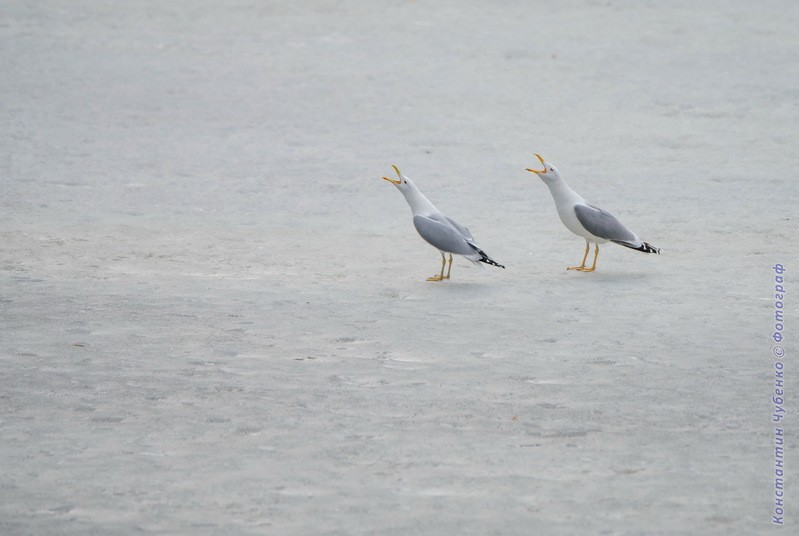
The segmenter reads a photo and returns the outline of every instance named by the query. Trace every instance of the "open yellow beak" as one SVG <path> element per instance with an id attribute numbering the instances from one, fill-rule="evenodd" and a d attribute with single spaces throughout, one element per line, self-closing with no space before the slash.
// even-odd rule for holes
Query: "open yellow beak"
<path id="1" fill-rule="evenodd" d="M 544 174 L 547 172 L 546 168 L 546 164 L 544 160 L 539 154 L 535 154 L 535 155 L 539 160 L 544 167 L 544 169 L 542 170 L 536 170 L 534 169 L 526 168 L 527 171 L 538 174 Z"/>
<path id="2" fill-rule="evenodd" d="M 401 180 L 395 180 L 387 177 L 383 177 L 383 179 L 388 181 L 394 184 L 395 185 L 399 185 L 401 182 Z M 393 168 L 399 177 L 401 177 L 401 175 L 400 171 L 396 165 L 392 165 Z"/>

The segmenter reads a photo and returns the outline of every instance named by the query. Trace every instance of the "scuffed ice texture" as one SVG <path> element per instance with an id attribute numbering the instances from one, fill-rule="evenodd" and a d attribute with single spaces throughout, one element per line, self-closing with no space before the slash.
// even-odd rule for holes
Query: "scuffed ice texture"
<path id="1" fill-rule="evenodd" d="M 0 19 L 0 488 L 0 534 L 22 534 L 759 534 L 771 528 L 773 453 L 769 398 L 773 389 L 771 266 L 778 261 L 797 273 L 796 163 L 798 10 L 796 2 L 500 2 L 180 2 L 8 2 Z M 523 168 L 535 164 L 534 151 L 555 164 L 580 194 L 613 213 L 664 254 L 651 257 L 611 245 L 602 248 L 596 274 L 567 272 L 582 256 L 584 244 L 562 227 L 545 186 Z M 480 245 L 508 269 L 479 271 L 457 259 L 449 283 L 424 281 L 439 270 L 439 255 L 415 234 L 404 199 L 380 177 L 391 173 L 397 163 L 444 213 L 469 225 Z M 797 324 L 796 300 L 786 298 L 786 338 Z M 785 424 L 788 447 L 796 442 L 789 412 Z M 786 520 L 799 516 L 799 503 L 787 501 Z M 797 406 L 791 390 L 785 396 L 788 411 Z"/>

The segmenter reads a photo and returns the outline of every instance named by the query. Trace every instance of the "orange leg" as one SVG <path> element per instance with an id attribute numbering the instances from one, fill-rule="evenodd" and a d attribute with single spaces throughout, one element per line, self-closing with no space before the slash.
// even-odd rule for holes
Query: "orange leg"
<path id="1" fill-rule="evenodd" d="M 427 281 L 441 281 L 445 279 L 444 274 L 444 269 L 446 265 L 446 259 L 443 253 L 442 254 L 442 262 L 441 271 L 439 275 L 427 278 Z M 449 277 L 449 273 L 447 277 L 448 278 Z"/>
<path id="2" fill-rule="evenodd" d="M 591 272 L 595 271 L 598 255 L 599 251 L 598 244 L 595 244 L 595 255 L 594 257 L 592 266 L 589 268 L 585 268 L 581 271 L 587 272 Z"/>
<path id="3" fill-rule="evenodd" d="M 585 265 L 589 251 L 589 244 L 587 241 L 584 256 L 581 265 L 579 266 L 568 267 L 567 270 L 570 270 L 585 271 L 586 267 Z"/>

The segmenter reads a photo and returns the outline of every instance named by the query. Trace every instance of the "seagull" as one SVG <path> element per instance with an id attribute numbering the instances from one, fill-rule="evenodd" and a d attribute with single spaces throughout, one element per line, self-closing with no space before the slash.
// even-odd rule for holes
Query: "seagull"
<path id="1" fill-rule="evenodd" d="M 595 270 L 600 244 L 611 242 L 646 253 L 660 254 L 660 250 L 652 245 L 642 241 L 613 215 L 587 202 L 567 185 L 556 168 L 546 162 L 540 155 L 535 154 L 543 166 L 544 170 L 538 170 L 527 168 L 527 171 L 537 174 L 548 187 L 554 199 L 559 217 L 564 225 L 573 233 L 584 238 L 586 242 L 585 252 L 580 266 L 568 267 L 567 270 L 575 270 L 583 272 L 591 272 Z M 595 243 L 595 252 L 592 266 L 590 268 L 585 265 L 589 253 L 590 243 Z"/>
<path id="2" fill-rule="evenodd" d="M 441 281 L 450 278 L 452 259 L 452 254 L 460 255 L 477 265 L 481 262 L 504 269 L 505 267 L 492 259 L 474 243 L 474 239 L 470 231 L 442 213 L 427 199 L 410 179 L 401 173 L 397 166 L 391 165 L 398 176 L 398 181 L 384 176 L 383 179 L 394 184 L 403 195 L 410 206 L 413 214 L 413 223 L 420 236 L 439 251 L 442 257 L 441 274 L 430 277 L 426 281 Z M 444 269 L 447 262 L 445 254 L 449 254 L 449 265 L 445 277 Z"/>

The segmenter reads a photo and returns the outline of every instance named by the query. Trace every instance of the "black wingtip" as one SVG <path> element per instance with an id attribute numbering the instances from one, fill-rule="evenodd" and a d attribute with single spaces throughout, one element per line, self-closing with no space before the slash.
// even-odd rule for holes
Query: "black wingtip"
<path id="1" fill-rule="evenodd" d="M 504 269 L 505 269 L 505 266 L 498 263 L 487 257 L 479 260 L 479 262 L 481 262 Z"/>
<path id="2" fill-rule="evenodd" d="M 637 249 L 643 252 L 648 253 L 660 254 L 660 249 L 651 245 L 651 244 L 644 242 L 643 242 L 641 247 Z"/>
<path id="3" fill-rule="evenodd" d="M 610 241 L 620 245 L 632 249 L 646 253 L 660 254 L 661 250 L 659 248 L 655 247 L 648 243 L 642 242 L 641 246 L 636 247 L 628 242 L 612 240 Z"/>
<path id="4" fill-rule="evenodd" d="M 492 259 L 483 251 L 472 243 L 468 244 L 479 254 L 481 255 L 481 259 L 479 261 L 490 265 L 505 269 L 505 266 L 498 263 Z"/>

